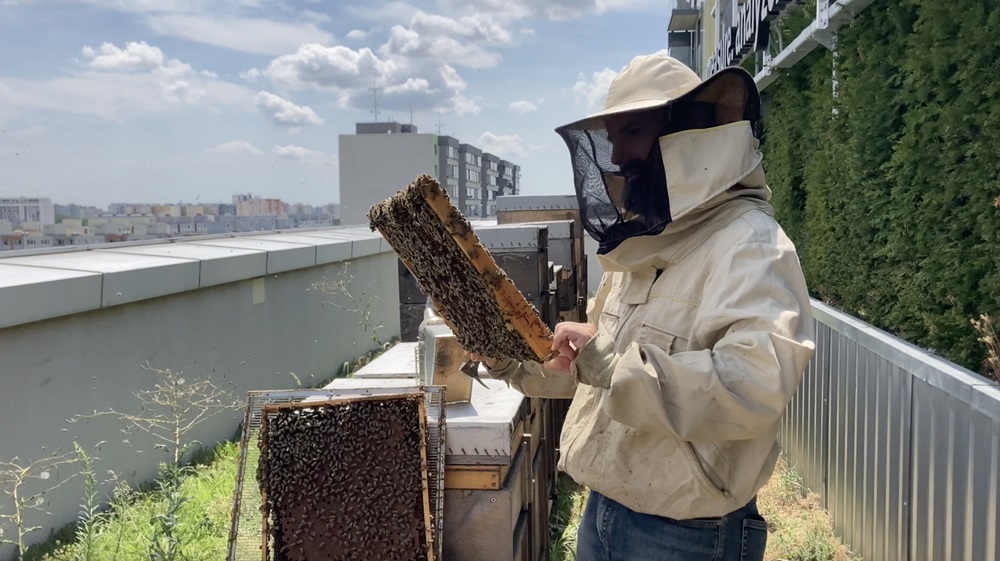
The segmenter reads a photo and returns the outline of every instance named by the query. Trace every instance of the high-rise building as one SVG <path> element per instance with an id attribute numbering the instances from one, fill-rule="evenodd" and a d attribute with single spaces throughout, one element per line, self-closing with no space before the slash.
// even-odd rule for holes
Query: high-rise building
<path id="1" fill-rule="evenodd" d="M 461 144 L 457 139 L 449 136 L 438 136 L 439 154 L 438 174 L 436 176 L 442 187 L 453 201 L 459 201 L 459 148 Z"/>
<path id="2" fill-rule="evenodd" d="M 366 224 L 370 207 L 392 196 L 422 174 L 431 175 L 437 179 L 452 201 L 465 215 L 472 218 L 495 215 L 495 198 L 500 190 L 504 172 L 503 161 L 493 155 L 495 182 L 490 184 L 488 162 L 481 149 L 452 137 L 418 132 L 414 125 L 391 122 L 357 123 L 355 134 L 339 136 L 340 223 L 346 225 Z M 513 185 L 516 166 L 508 162 L 509 184 Z"/>
<path id="3" fill-rule="evenodd" d="M 490 153 L 484 153 L 483 156 L 482 176 L 483 180 L 482 195 L 483 202 L 482 209 L 483 216 L 495 216 L 496 212 L 496 198 L 499 188 L 500 158 Z"/>
<path id="4" fill-rule="evenodd" d="M 459 198 L 456 206 L 468 217 L 479 217 L 483 215 L 482 209 L 483 205 L 482 180 L 482 151 L 474 146 L 467 144 L 459 144 Z"/>
<path id="5" fill-rule="evenodd" d="M 341 224 L 348 225 L 368 224 L 367 215 L 372 205 L 390 197 L 413 181 L 419 174 L 428 174 L 438 178 L 440 169 L 440 150 L 437 135 L 418 132 L 416 127 L 395 122 L 376 122 L 372 123 L 357 123 L 354 135 L 339 135 L 339 171 Z"/>
<path id="6" fill-rule="evenodd" d="M 37 198 L 18 197 L 14 198 L 0 198 L 0 220 L 10 221 L 15 227 L 26 222 L 35 222 L 43 225 L 55 223 L 55 207 L 49 198 Z"/>

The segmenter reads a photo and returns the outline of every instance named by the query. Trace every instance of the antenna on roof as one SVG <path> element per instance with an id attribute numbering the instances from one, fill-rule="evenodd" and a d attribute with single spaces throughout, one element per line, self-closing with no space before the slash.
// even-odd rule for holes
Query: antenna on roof
<path id="1" fill-rule="evenodd" d="M 411 91 L 409 95 L 410 107 L 410 123 L 412 126 L 413 122 L 413 106 L 412 93 Z"/>
<path id="2" fill-rule="evenodd" d="M 373 87 L 369 89 L 373 92 L 373 99 L 374 111 L 375 122 L 378 122 L 379 118 L 378 101 L 379 93 L 381 89 L 376 86 L 375 77 L 373 73 L 373 80 L 372 78 Z"/>
<path id="3" fill-rule="evenodd" d="M 442 128 L 441 113 L 439 109 L 438 113 L 437 128 L 437 135 L 440 136 L 442 132 Z"/>

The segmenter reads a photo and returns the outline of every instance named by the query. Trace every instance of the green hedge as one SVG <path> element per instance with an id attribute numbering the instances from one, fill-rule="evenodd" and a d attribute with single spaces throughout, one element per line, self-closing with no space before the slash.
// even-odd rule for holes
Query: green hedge
<path id="1" fill-rule="evenodd" d="M 820 47 L 765 90 L 764 140 L 765 164 L 779 220 L 800 249 L 803 266 L 814 296 L 911 342 L 981 373 L 985 349 L 969 321 L 983 312 L 1000 317 L 1000 199 L 1000 10 L 987 8 L 981 0 L 878 0 L 839 33 L 836 52 Z"/>

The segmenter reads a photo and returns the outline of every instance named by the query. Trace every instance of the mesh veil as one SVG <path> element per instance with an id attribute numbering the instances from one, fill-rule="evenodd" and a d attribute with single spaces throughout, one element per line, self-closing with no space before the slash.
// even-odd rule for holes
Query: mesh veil
<path id="1" fill-rule="evenodd" d="M 652 150 L 643 176 L 629 182 L 619 167 L 611 162 L 612 146 L 605 129 L 565 130 L 563 135 L 571 154 L 576 192 L 583 226 L 599 244 L 598 253 L 603 254 L 611 251 L 629 237 L 641 235 L 655 235 L 661 232 L 670 221 L 669 199 L 661 163 L 657 173 L 650 173 L 659 159 L 657 150 Z M 640 181 L 647 184 L 642 188 L 637 185 Z"/>

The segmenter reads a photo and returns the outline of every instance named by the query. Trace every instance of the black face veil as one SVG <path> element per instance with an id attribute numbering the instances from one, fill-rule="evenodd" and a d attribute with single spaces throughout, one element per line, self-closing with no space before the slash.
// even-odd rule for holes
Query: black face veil
<path id="1" fill-rule="evenodd" d="M 671 220 L 669 200 L 658 142 L 654 144 L 646 161 L 641 165 L 629 164 L 641 169 L 629 169 L 627 176 L 621 168 L 611 162 L 612 145 L 604 128 L 564 131 L 564 137 L 572 156 L 575 185 L 583 226 L 599 244 L 598 253 L 604 254 L 613 250 L 623 241 L 634 236 L 659 234 Z"/>

